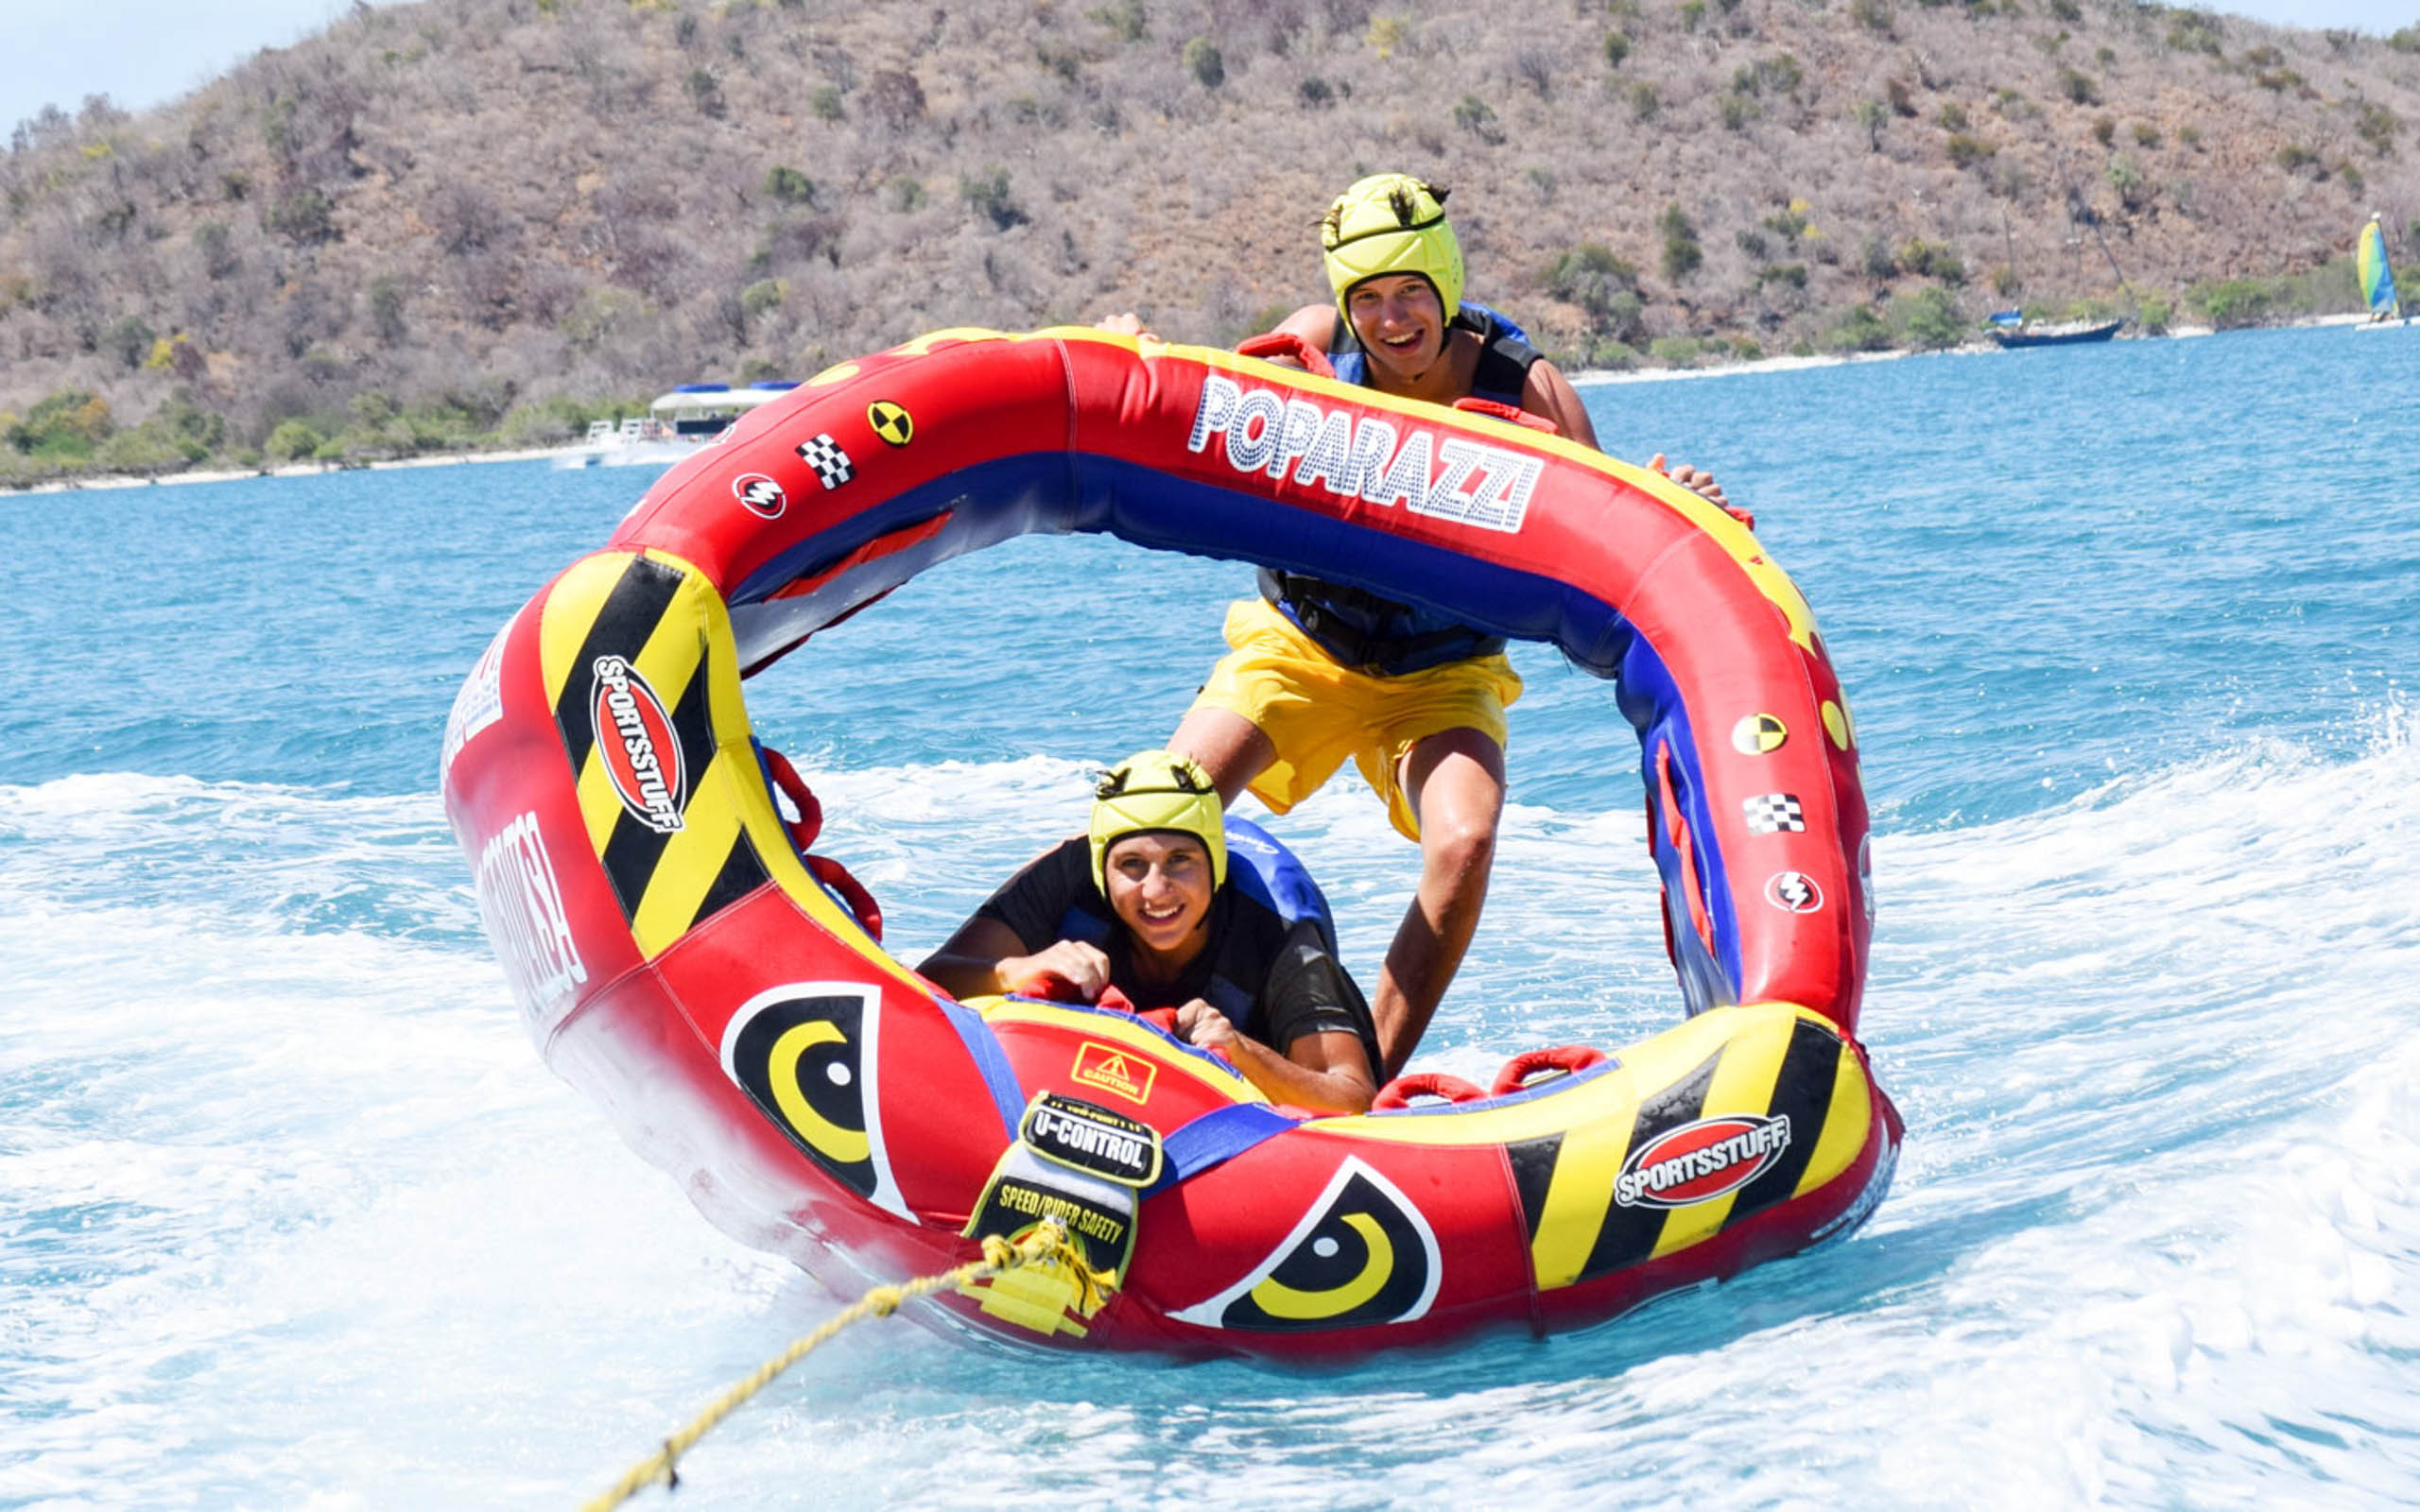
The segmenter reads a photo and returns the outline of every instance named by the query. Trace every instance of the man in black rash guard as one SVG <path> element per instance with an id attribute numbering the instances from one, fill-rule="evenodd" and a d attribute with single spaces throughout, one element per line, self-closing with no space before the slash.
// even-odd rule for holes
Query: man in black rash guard
<path id="1" fill-rule="evenodd" d="M 1375 1092 L 1376 1039 L 1369 1007 L 1310 919 L 1288 922 L 1267 905 L 1227 885 L 1222 806 L 1215 786 L 1197 763 L 1164 751 L 1148 751 L 1122 762 L 1100 782 L 1087 835 L 1072 837 L 1019 870 L 918 970 L 928 979 L 959 997 L 1014 990 L 1043 982 L 1090 1002 L 1114 987 L 1136 1010 L 1174 1009 L 1174 1032 L 1193 1045 L 1220 1052 L 1271 1101 L 1322 1111 L 1363 1112 Z"/>

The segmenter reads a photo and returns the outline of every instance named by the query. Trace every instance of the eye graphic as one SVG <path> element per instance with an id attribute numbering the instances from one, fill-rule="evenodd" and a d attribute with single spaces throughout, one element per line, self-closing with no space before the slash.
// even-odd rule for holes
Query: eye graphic
<path id="1" fill-rule="evenodd" d="M 1174 1314 L 1181 1319 L 1213 1327 L 1253 1332 L 1303 1331 L 1407 1321 L 1423 1316 L 1436 1296 L 1441 1267 L 1435 1235 L 1415 1207 L 1386 1178 L 1357 1159 L 1348 1159 L 1293 1231 L 1244 1279 L 1217 1296 Z"/>

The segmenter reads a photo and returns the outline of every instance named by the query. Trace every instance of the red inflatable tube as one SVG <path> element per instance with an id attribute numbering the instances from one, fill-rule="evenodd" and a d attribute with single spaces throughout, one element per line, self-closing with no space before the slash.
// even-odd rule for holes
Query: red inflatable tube
<path id="1" fill-rule="evenodd" d="M 1853 1229 L 1885 1193 L 1901 1129 L 1855 1035 L 1870 930 L 1854 728 L 1805 600 L 1744 526 L 1685 490 L 1557 438 L 1225 353 L 1066 329 L 1029 335 L 948 332 L 824 372 L 666 473 L 601 550 L 570 565 L 502 629 L 458 697 L 440 765 L 448 816 L 471 861 L 483 921 L 541 1052 L 718 1224 L 847 1289 L 945 1267 L 1052 1214 L 1068 1223 L 1098 1284 L 1032 1271 L 936 1298 L 924 1317 L 1028 1343 L 1321 1360 L 1452 1339 L 1480 1329 L 1576 1326 Z M 1426 605 L 1505 635 L 1550 641 L 1610 683 L 1604 708 L 1636 732 L 1684 1018 L 1603 1065 L 1570 1048 L 1516 1057 L 1492 1097 L 1324 1119 L 1272 1108 L 1228 1064 L 1127 1013 L 1020 999 L 955 1004 L 881 950 L 872 901 L 791 842 L 750 731 L 742 681 L 937 561 L 1027 532 L 1072 530 L 1313 573 Z"/>

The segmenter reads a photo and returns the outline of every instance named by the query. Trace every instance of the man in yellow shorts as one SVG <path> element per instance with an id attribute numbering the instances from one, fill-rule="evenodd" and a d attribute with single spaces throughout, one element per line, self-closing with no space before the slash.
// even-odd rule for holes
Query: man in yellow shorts
<path id="1" fill-rule="evenodd" d="M 1281 815 L 1318 788 L 1349 757 L 1386 803 L 1394 827 L 1423 847 L 1422 880 L 1385 960 L 1374 1005 L 1385 1079 L 1399 1073 L 1423 1036 L 1474 935 L 1484 901 L 1504 797 L 1507 710 L 1523 687 L 1503 653 L 1504 640 L 1361 590 L 1264 569 L 1260 597 L 1231 606 L 1223 631 L 1229 647 L 1168 744 L 1203 765 L 1229 804 L 1247 788 Z M 1445 193 L 1403 174 L 1364 178 L 1333 202 L 1320 233 L 1335 303 L 1299 309 L 1277 328 L 1327 353 L 1340 378 L 1400 396 L 1449 404 L 1467 396 L 1494 401 L 1551 420 L 1563 436 L 1596 446 L 1594 428 L 1571 384 L 1508 320 L 1461 298 L 1464 272 L 1457 240 L 1442 208 Z M 1709 475 L 1683 466 L 1668 475 L 1720 503 L 1723 496 Z M 1130 316 L 1103 324 L 1139 334 Z"/>

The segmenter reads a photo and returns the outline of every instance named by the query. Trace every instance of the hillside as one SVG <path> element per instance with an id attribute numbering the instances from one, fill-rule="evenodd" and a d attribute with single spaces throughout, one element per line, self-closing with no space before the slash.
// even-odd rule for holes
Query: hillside
<path id="1" fill-rule="evenodd" d="M 1024 328 L 1135 307 L 1169 337 L 1227 344 L 1322 290 L 1310 226 L 1328 197 L 1358 173 L 1399 166 L 1451 186 L 1477 298 L 1504 305 L 1570 367 L 1957 341 L 1990 309 L 2123 308 L 2143 320 L 2232 323 L 2355 302 L 2345 258 L 2358 221 L 2382 209 L 2399 259 L 2420 237 L 2420 28 L 2382 40 L 2290 29 L 2130 0 L 1573 0 L 1511 11 L 1442 0 L 959 0 L 946 6 L 835 6 L 814 0 L 424 0 L 354 13 L 311 41 L 258 56 L 174 106 L 130 117 L 98 99 L 19 126 L 0 176 L 0 483 L 90 467 L 170 469 L 210 456 L 358 458 L 479 440 L 545 441 L 680 379 L 793 376 L 944 324 Z"/>

